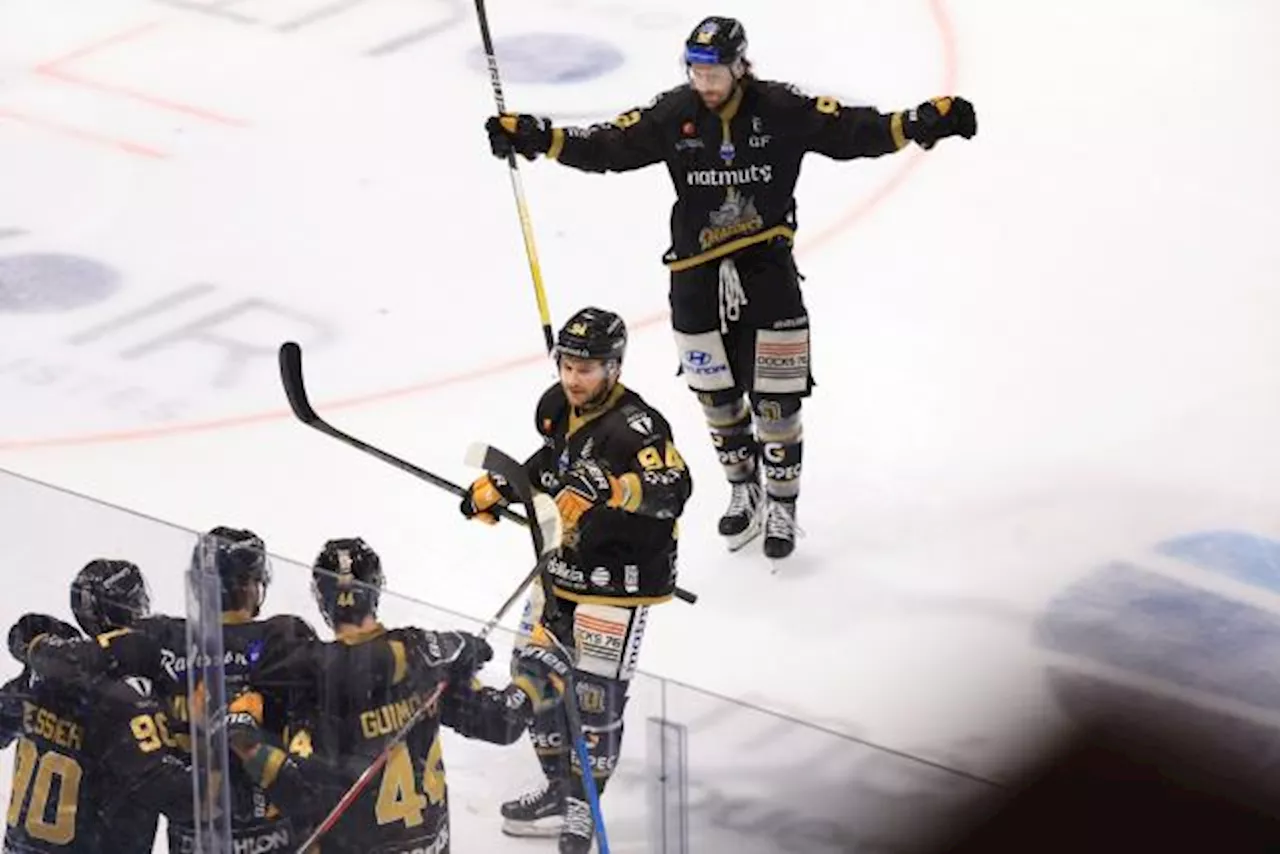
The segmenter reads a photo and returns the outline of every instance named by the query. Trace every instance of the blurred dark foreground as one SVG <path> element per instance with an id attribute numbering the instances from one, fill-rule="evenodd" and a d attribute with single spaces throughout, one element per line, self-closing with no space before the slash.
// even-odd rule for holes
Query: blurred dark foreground
<path id="1" fill-rule="evenodd" d="M 1108 704 L 1096 705 L 1073 737 L 1058 742 L 1029 764 L 1017 787 L 971 808 L 927 845 L 925 852 L 960 854 L 1083 852 L 1231 852 L 1280 852 L 1280 740 L 1273 728 L 1231 716 L 1179 715 L 1166 704 L 1122 703 L 1122 710 Z"/>

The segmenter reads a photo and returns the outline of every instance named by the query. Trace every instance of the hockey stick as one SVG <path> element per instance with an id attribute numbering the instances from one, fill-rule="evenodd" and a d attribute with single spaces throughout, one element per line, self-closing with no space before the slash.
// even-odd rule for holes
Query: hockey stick
<path id="1" fill-rule="evenodd" d="M 434 710 L 436 703 L 446 690 L 448 683 L 442 680 L 423 704 L 393 736 L 374 760 L 340 798 L 331 811 L 296 850 L 295 854 L 307 854 L 311 849 L 341 818 L 352 804 L 389 760 L 391 755 L 408 737 L 429 711 Z"/>
<path id="2" fill-rule="evenodd" d="M 393 736 L 374 760 L 359 776 L 297 850 L 295 854 L 306 854 L 340 819 L 389 760 L 392 753 L 405 742 L 415 727 L 432 711 L 448 686 L 448 681 L 441 681 L 425 701 Z M 488 635 L 534 579 L 546 571 L 545 564 L 559 549 L 562 539 L 562 525 L 557 508 L 550 498 L 544 495 L 541 502 L 532 503 L 538 524 L 532 528 L 537 542 L 543 543 L 537 563 L 518 588 L 499 608 L 489 622 L 484 625 L 477 636 L 483 639 Z"/>
<path id="3" fill-rule="evenodd" d="M 544 593 L 544 618 L 554 622 L 560 618 L 559 606 L 552 585 L 547 557 L 558 548 L 563 535 L 562 524 L 558 510 L 549 497 L 543 493 L 535 493 L 524 468 L 519 462 L 495 448 L 479 443 L 473 444 L 467 455 L 468 462 L 500 475 L 510 483 L 523 503 L 541 518 L 544 511 L 538 510 L 540 502 L 551 505 L 547 512 L 555 515 L 555 548 L 550 550 L 548 540 L 538 526 L 531 527 L 531 533 L 536 553 L 540 555 L 538 568 L 541 573 Z M 609 854 L 609 844 L 602 810 L 585 740 L 585 732 L 577 705 L 576 683 L 571 670 L 565 677 L 565 693 L 563 702 L 570 731 L 579 763 L 585 793 L 590 806 L 596 831 L 599 854 Z M 574 658 L 553 631 L 546 633 L 567 661 L 573 662 Z"/>
<path id="4" fill-rule="evenodd" d="M 521 227 L 524 245 L 532 279 L 547 353 L 552 353 L 554 343 L 549 312 L 540 265 L 535 247 L 531 220 L 519 174 L 516 153 L 510 150 L 507 156 L 508 169 Z M 506 113 L 505 100 L 494 46 L 489 28 L 484 0 L 474 0 L 483 48 L 486 56 L 491 87 L 499 116 Z"/>
<path id="5" fill-rule="evenodd" d="M 305 425 L 391 465 L 409 474 L 461 498 L 469 494 L 467 489 L 448 480 L 333 427 L 318 414 L 309 400 L 303 374 L 301 346 L 294 342 L 286 342 L 280 346 L 278 357 L 281 379 L 292 413 Z M 530 523 L 525 516 L 503 505 L 496 505 L 491 511 L 501 517 L 527 527 Z M 676 587 L 673 595 L 691 605 L 697 601 L 697 595 Z M 518 591 L 513 598 L 518 598 L 524 591 Z"/>

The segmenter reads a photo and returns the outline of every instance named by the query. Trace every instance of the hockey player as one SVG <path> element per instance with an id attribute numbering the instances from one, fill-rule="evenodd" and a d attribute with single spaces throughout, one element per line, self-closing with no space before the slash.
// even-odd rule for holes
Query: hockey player
<path id="1" fill-rule="evenodd" d="M 601 791 L 619 760 L 628 683 L 635 671 L 649 606 L 670 600 L 676 583 L 677 521 L 692 490 L 692 481 L 665 417 L 619 380 L 628 337 L 624 322 L 616 313 L 588 307 L 574 315 L 559 332 L 555 349 L 561 379 L 541 396 L 534 421 L 544 445 L 524 463 L 532 483 L 554 497 L 566 527 L 566 545 L 549 569 L 555 588 L 548 592 L 536 587 L 522 629 L 531 632 L 544 614 L 538 593 L 555 596 L 563 622 L 547 627 L 568 647 L 576 646 L 575 679 L 593 774 Z M 503 805 L 504 830 L 514 835 L 559 835 L 562 854 L 588 852 L 594 832 L 576 756 L 569 758 L 571 740 L 564 709 L 557 707 L 535 718 L 530 735 L 548 781 L 542 788 Z M 460 506 L 464 515 L 491 523 L 494 506 L 517 499 L 509 484 L 494 475 L 476 479 Z"/>
<path id="2" fill-rule="evenodd" d="M 294 647 L 269 645 L 284 655 L 262 658 L 252 678 L 254 691 L 238 698 L 228 707 L 232 747 L 250 774 L 287 813 L 318 824 L 410 719 L 425 706 L 430 709 L 395 749 L 381 771 L 318 844 L 326 854 L 446 854 L 450 849 L 447 791 L 440 737 L 442 723 L 467 737 L 508 745 L 520 737 L 535 710 L 562 702 L 564 676 L 570 667 L 550 651 L 530 649 L 513 661 L 513 684 L 503 691 L 473 683 L 474 674 L 493 654 L 484 639 L 462 632 L 384 627 L 376 618 L 384 577 L 379 555 L 360 538 L 327 541 L 314 563 L 313 594 L 324 618 L 334 631 L 336 640 Z M 286 749 L 264 740 L 258 729 L 263 702 L 276 695 L 295 710 Z"/>
<path id="3" fill-rule="evenodd" d="M 152 614 L 129 627 L 107 632 L 92 640 L 55 646 L 36 645 L 31 654 L 32 669 L 45 676 L 64 679 L 85 673 L 104 673 L 153 678 L 168 713 L 168 731 L 181 751 L 190 751 L 190 699 L 188 695 L 186 621 L 181 618 Z M 272 573 L 263 541 L 252 531 L 221 526 L 211 529 L 192 552 L 192 562 L 210 558 L 220 579 L 226 692 L 229 698 L 243 690 L 253 661 L 262 654 L 267 642 L 291 645 L 315 638 L 314 630 L 298 617 L 284 615 L 258 619 Z M 236 766 L 230 778 L 233 840 L 241 847 L 254 850 L 293 845 L 299 831 Z M 171 851 L 195 851 L 196 829 L 192 822 L 170 821 L 168 831 Z M 277 737 L 283 737 L 284 708 L 269 706 L 263 726 Z"/>
<path id="4" fill-rule="evenodd" d="M 832 97 L 809 97 L 790 85 L 757 79 L 746 55 L 747 41 L 741 22 L 728 17 L 709 17 L 698 24 L 687 40 L 684 55 L 689 82 L 657 96 L 647 107 L 629 110 L 607 125 L 559 128 L 543 117 L 507 114 L 487 119 L 492 154 L 505 159 L 513 151 L 531 160 L 540 155 L 587 172 L 623 172 L 665 162 L 678 194 L 671 216 L 671 245 L 663 259 L 670 272 L 671 321 L 686 382 L 699 399 L 732 494 L 718 528 L 732 550 L 740 548 L 765 528 L 764 552 L 772 558 L 784 558 L 794 550 L 802 452 L 801 404 L 811 391 L 809 318 L 791 249 L 797 226 L 794 192 L 803 156 L 810 151 L 837 160 L 879 156 L 903 149 L 911 141 L 927 149 L 946 136 L 973 137 L 977 125 L 973 106 L 963 98 L 937 97 L 913 109 L 890 113 L 842 104 Z"/>
<path id="5" fill-rule="evenodd" d="M 5 686 L 0 697 L 0 744 L 17 739 L 5 850 L 25 854 L 60 851 L 69 854 L 151 854 L 161 811 L 172 820 L 191 821 L 192 803 L 189 766 L 174 754 L 175 741 L 149 679 L 95 673 L 68 680 L 42 678 L 28 667 L 32 649 L 77 643 L 82 637 L 71 625 L 43 614 L 26 614 L 9 630 L 9 651 L 24 664 L 23 674 Z M 127 628 L 149 611 L 145 582 L 137 565 L 127 561 L 100 559 L 89 562 L 76 576 L 71 589 L 72 612 L 89 637 Z"/>

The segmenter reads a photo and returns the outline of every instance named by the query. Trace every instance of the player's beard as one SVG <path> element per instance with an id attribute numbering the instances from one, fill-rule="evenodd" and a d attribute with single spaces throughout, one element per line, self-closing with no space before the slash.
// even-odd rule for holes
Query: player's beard
<path id="1" fill-rule="evenodd" d="M 566 395 L 573 406 L 579 409 L 589 409 L 601 402 L 608 394 L 609 381 L 607 375 L 592 383 L 574 383 L 566 387 Z"/>

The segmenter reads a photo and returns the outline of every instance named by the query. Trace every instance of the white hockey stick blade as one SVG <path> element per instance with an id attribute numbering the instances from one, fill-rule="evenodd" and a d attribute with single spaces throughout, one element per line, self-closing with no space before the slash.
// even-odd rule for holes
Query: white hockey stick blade
<path id="1" fill-rule="evenodd" d="M 532 499 L 533 507 L 536 517 L 536 523 L 541 531 L 543 545 L 542 554 L 545 555 L 560 548 L 563 541 L 563 521 L 558 508 L 554 501 L 547 494 L 540 492 L 535 492 Z"/>
<path id="2" fill-rule="evenodd" d="M 480 442 L 473 442 L 467 449 L 464 461 L 466 465 L 477 468 L 484 468 L 485 460 L 490 446 L 486 443 Z"/>

